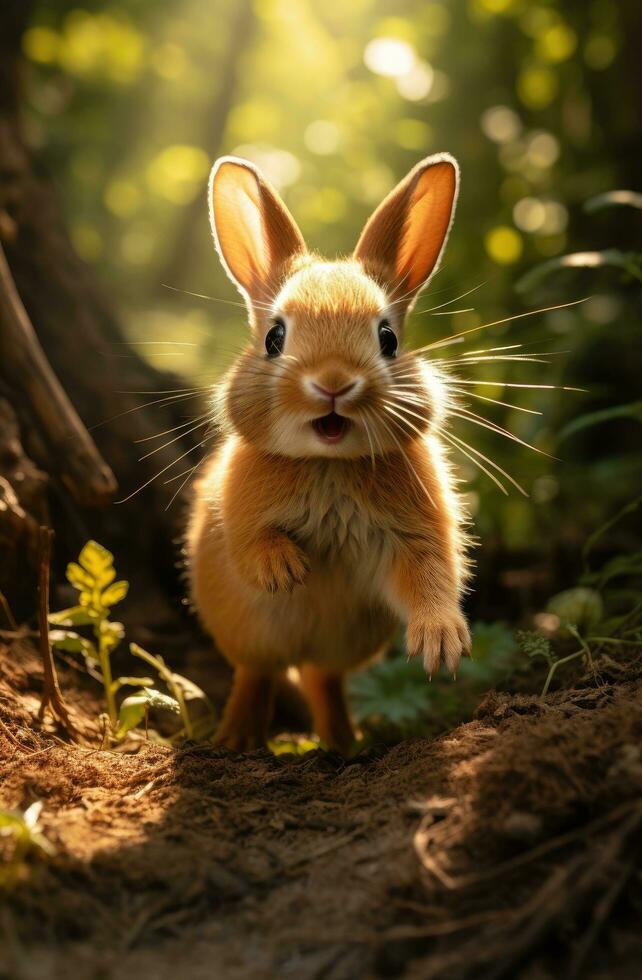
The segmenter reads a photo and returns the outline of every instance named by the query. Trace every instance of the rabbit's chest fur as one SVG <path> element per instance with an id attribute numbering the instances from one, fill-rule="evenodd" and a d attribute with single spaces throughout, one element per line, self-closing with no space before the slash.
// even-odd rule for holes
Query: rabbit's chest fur
<path id="1" fill-rule="evenodd" d="M 311 480 L 297 501 L 296 513 L 290 529 L 307 550 L 324 564 L 329 565 L 341 564 L 367 571 L 381 564 L 389 545 L 389 537 L 384 526 L 364 503 L 351 494 L 343 481 L 330 471 Z"/>

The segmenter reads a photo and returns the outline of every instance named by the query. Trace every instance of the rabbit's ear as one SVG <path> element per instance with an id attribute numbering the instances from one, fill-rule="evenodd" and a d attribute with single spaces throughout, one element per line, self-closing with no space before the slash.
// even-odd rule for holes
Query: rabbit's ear
<path id="1" fill-rule="evenodd" d="M 305 243 L 297 225 L 277 193 L 252 163 L 232 157 L 223 157 L 216 162 L 210 175 L 210 221 L 217 249 L 227 273 L 248 300 L 258 303 L 269 303 L 280 282 L 287 264 L 292 257 L 305 251 Z"/>
<path id="2" fill-rule="evenodd" d="M 354 253 L 368 273 L 380 281 L 396 295 L 403 295 L 408 304 L 438 266 L 452 221 L 458 191 L 459 169 L 456 160 L 448 154 L 439 154 L 423 160 L 397 185 L 376 210 L 365 226 Z"/>

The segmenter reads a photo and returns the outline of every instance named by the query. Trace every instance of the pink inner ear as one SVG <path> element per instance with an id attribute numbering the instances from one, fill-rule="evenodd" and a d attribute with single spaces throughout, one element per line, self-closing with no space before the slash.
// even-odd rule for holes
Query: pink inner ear
<path id="1" fill-rule="evenodd" d="M 216 229 L 221 251 L 232 276 L 246 290 L 251 293 L 257 283 L 266 278 L 269 268 L 269 256 L 262 219 L 260 190 L 255 175 L 243 167 L 229 165 L 222 167 L 216 177 L 214 188 L 214 210 Z"/>
<path id="2" fill-rule="evenodd" d="M 406 288 L 410 290 L 418 288 L 427 279 L 437 263 L 449 228 L 456 186 L 456 172 L 451 163 L 443 162 L 427 167 L 420 176 L 413 191 L 407 208 L 406 219 L 397 257 L 396 275 L 400 278 L 405 276 Z"/>

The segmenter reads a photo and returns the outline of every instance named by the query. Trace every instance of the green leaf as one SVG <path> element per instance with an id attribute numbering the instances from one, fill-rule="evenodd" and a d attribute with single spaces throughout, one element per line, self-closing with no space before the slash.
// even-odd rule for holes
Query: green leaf
<path id="1" fill-rule="evenodd" d="M 148 700 L 144 694 L 136 694 L 128 697 L 123 700 L 120 707 L 118 728 L 116 733 L 117 737 L 122 737 L 129 731 L 134 728 L 138 727 L 144 718 L 149 706 Z"/>
<path id="2" fill-rule="evenodd" d="M 546 637 L 534 630 L 519 630 L 514 634 L 522 652 L 531 659 L 541 658 L 545 660 L 549 667 L 553 665 L 557 659 L 552 649 L 551 643 Z"/>
<path id="3" fill-rule="evenodd" d="M 638 209 L 642 209 L 642 194 L 629 190 L 615 190 L 603 193 L 592 197 L 585 202 L 583 208 L 586 213 L 593 213 L 603 209 L 615 206 L 630 206 Z"/>
<path id="4" fill-rule="evenodd" d="M 642 422 L 642 401 L 638 401 L 605 409 L 582 415 L 573 420 L 562 429 L 558 437 L 558 442 L 561 442 L 577 432 L 613 419 L 624 418 L 631 418 Z"/>
<path id="5" fill-rule="evenodd" d="M 642 494 L 640 496 L 629 502 L 613 516 L 600 526 L 590 535 L 585 544 L 582 551 L 582 555 L 585 566 L 588 572 L 588 561 L 589 555 L 597 543 L 610 529 L 618 524 L 622 519 L 635 512 L 642 504 Z"/>
<path id="6" fill-rule="evenodd" d="M 94 645 L 87 639 L 72 631 L 62 630 L 52 630 L 49 634 L 49 638 L 52 645 L 57 649 L 73 653 L 80 653 L 84 656 L 95 660 L 97 655 Z"/>
<path id="7" fill-rule="evenodd" d="M 124 599 L 128 593 L 129 587 L 129 583 L 123 579 L 110 585 L 101 595 L 101 603 L 106 607 L 111 607 Z"/>
<path id="8" fill-rule="evenodd" d="M 113 569 L 113 554 L 94 540 L 89 540 L 82 549 L 79 556 L 79 563 L 94 579 L 95 585 L 99 588 L 103 588 L 111 583 L 115 576 Z"/>
<path id="9" fill-rule="evenodd" d="M 122 686 L 147 687 L 154 683 L 153 678 L 146 677 L 126 676 L 120 676 L 113 681 L 111 687 L 115 694 Z"/>
<path id="10" fill-rule="evenodd" d="M 171 676 L 173 683 L 182 691 L 185 700 L 202 700 L 211 706 L 210 700 L 204 691 L 193 682 L 182 675 L 172 672 Z"/>
<path id="11" fill-rule="evenodd" d="M 120 707 L 117 735 L 122 736 L 128 731 L 138 726 L 145 716 L 146 711 L 153 709 L 161 710 L 180 715 L 180 706 L 175 699 L 154 689 L 145 687 L 142 692 L 125 698 Z"/>
<path id="12" fill-rule="evenodd" d="M 93 576 L 89 574 L 77 563 L 72 562 L 67 565 L 66 576 L 69 582 L 75 587 L 80 590 L 85 589 L 92 589 L 94 581 Z"/>
<path id="13" fill-rule="evenodd" d="M 48 620 L 50 624 L 58 626 L 72 626 L 91 625 L 95 624 L 97 617 L 95 613 L 86 606 L 74 606 L 49 615 Z"/>
<path id="14" fill-rule="evenodd" d="M 148 702 L 151 708 L 164 710 L 174 714 L 180 715 L 180 707 L 177 700 L 168 695 L 151 688 L 145 688 L 144 692 L 148 699 Z"/>
<path id="15" fill-rule="evenodd" d="M 363 721 L 367 719 L 381 719 L 401 728 L 417 721 L 428 714 L 431 706 L 431 700 L 424 668 L 420 662 L 416 660 L 409 663 L 401 658 L 393 658 L 376 664 L 367 670 L 351 676 L 349 686 L 350 694 L 357 721 Z"/>
<path id="16" fill-rule="evenodd" d="M 15 840 L 17 845 L 21 847 L 23 856 L 28 850 L 36 849 L 51 857 L 55 855 L 55 848 L 41 833 L 38 822 L 42 806 L 42 802 L 36 801 L 23 813 L 4 810 L 0 810 L 0 836 L 11 835 Z"/>
<path id="17" fill-rule="evenodd" d="M 616 578 L 627 577 L 637 577 L 642 575 L 642 552 L 639 551 L 629 555 L 627 554 L 616 556 L 605 564 L 601 570 L 593 576 L 602 587 Z"/>
<path id="18" fill-rule="evenodd" d="M 537 286 L 552 273 L 569 268 L 597 268 L 610 266 L 623 269 L 636 279 L 642 280 L 642 254 L 635 252 L 624 252 L 615 248 L 601 251 L 592 251 L 573 253 L 551 259 L 534 267 L 518 280 L 516 287 L 517 291 L 522 293 L 527 292 Z"/>

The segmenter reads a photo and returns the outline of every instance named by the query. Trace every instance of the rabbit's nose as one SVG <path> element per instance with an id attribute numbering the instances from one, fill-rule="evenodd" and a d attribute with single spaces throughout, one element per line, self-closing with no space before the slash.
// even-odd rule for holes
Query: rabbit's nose
<path id="1" fill-rule="evenodd" d="M 334 399 L 350 392 L 356 385 L 356 382 L 354 380 L 340 388 L 333 388 L 331 389 L 320 385 L 315 382 L 312 382 L 312 386 L 315 391 L 322 396 L 330 399 Z"/>

